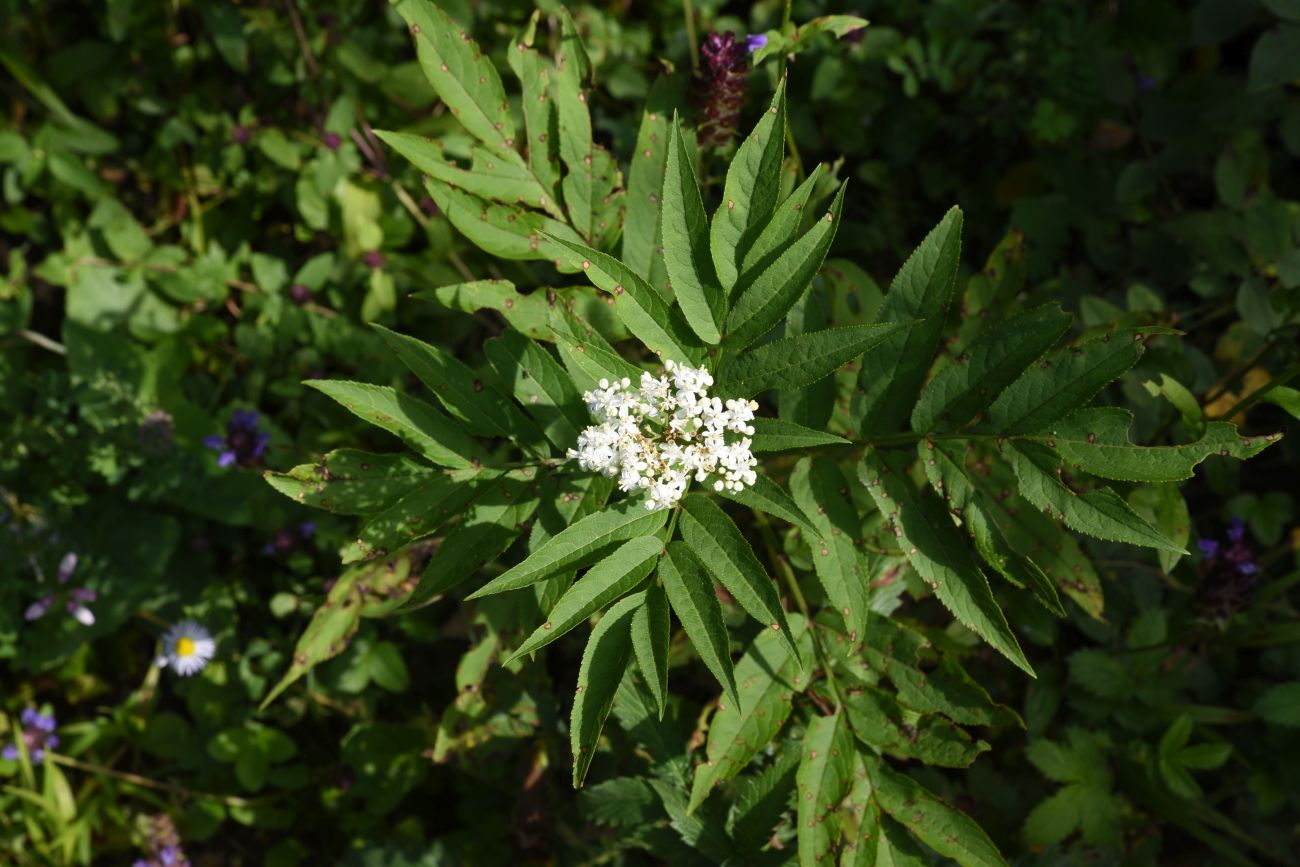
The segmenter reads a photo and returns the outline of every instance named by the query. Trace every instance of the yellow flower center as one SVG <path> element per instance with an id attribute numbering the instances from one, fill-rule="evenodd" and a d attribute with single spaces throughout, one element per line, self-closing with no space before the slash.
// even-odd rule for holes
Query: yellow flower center
<path id="1" fill-rule="evenodd" d="M 194 639 L 187 637 L 182 637 L 178 639 L 176 646 L 176 654 L 180 657 L 187 657 L 193 655 L 195 651 L 195 643 Z"/>

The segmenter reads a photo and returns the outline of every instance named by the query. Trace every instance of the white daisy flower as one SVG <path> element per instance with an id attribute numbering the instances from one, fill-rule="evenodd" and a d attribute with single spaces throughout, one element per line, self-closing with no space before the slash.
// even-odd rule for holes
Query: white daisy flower
<path id="1" fill-rule="evenodd" d="M 163 652 L 156 662 L 160 667 L 172 666 L 180 676 L 189 676 L 202 670 L 215 654 L 215 642 L 206 628 L 194 620 L 184 620 L 173 625 L 163 636 Z"/>

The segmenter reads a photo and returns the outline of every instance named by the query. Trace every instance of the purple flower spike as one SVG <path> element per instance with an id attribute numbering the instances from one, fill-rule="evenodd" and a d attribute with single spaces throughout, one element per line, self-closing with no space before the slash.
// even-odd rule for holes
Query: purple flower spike
<path id="1" fill-rule="evenodd" d="M 270 442 L 270 435 L 258 430 L 259 413 L 254 410 L 236 410 L 227 426 L 225 435 L 208 435 L 203 441 L 206 447 L 220 452 L 217 464 L 224 469 L 236 464 L 241 467 L 252 467 L 259 463 Z"/>
<path id="2" fill-rule="evenodd" d="M 1224 622 L 1247 607 L 1253 598 L 1260 570 L 1254 548 L 1246 539 L 1245 525 L 1239 517 L 1234 517 L 1227 530 L 1227 541 L 1208 539 L 1198 540 L 1198 547 L 1204 556 L 1200 567 L 1203 577 L 1197 596 L 1205 610 L 1217 621 Z"/>
<path id="3" fill-rule="evenodd" d="M 1230 540 L 1234 542 L 1239 542 L 1243 540 L 1245 532 L 1244 524 L 1239 517 L 1234 517 L 1228 529 L 1227 533 Z"/>
<path id="4" fill-rule="evenodd" d="M 695 83 L 695 98 L 700 143 L 718 149 L 725 148 L 731 141 L 736 131 L 745 97 L 745 78 L 749 71 L 748 56 L 749 38 L 742 42 L 736 40 L 734 33 L 729 31 L 724 33 L 708 33 L 700 49 L 702 64 L 701 72 Z"/>
<path id="5" fill-rule="evenodd" d="M 1216 556 L 1220 547 L 1219 541 L 1212 539 L 1198 539 L 1197 544 L 1198 548 L 1204 558 L 1212 558 Z"/>
<path id="6" fill-rule="evenodd" d="M 747 52 L 751 54 L 766 46 L 769 38 L 763 34 L 751 34 L 746 36 L 745 47 Z"/>

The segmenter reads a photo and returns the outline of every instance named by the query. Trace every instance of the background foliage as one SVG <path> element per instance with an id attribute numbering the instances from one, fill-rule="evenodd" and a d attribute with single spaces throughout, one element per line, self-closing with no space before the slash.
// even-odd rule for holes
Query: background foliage
<path id="1" fill-rule="evenodd" d="M 581 281 L 543 263 L 500 260 L 466 240 L 408 162 L 372 129 L 419 131 L 465 159 L 472 143 L 426 82 L 403 21 L 383 3 L 107 3 L 73 16 L 47 4 L 0 0 L 3 118 L 0 122 L 0 388 L 6 410 L 0 434 L 0 661 L 9 726 L 31 705 L 58 715 L 62 757 L 35 770 L 0 759 L 0 846 L 23 863 L 130 863 L 151 835 L 142 816 L 170 813 L 196 863 L 498 864 L 503 863 L 742 863 L 767 842 L 775 863 L 794 855 L 797 811 L 767 795 L 794 777 L 800 756 L 772 750 L 719 801 L 689 815 L 681 787 L 718 688 L 687 650 L 670 656 L 675 696 L 662 723 L 646 697 L 625 683 L 585 790 L 570 788 L 567 722 L 584 640 L 573 633 L 534 658 L 499 664 L 536 621 L 498 596 L 465 608 L 448 596 L 400 617 L 383 616 L 430 550 L 391 570 L 338 565 L 355 539 L 356 519 L 300 507 L 261 480 L 343 446 L 393 452 L 393 443 L 302 382 L 340 378 L 415 388 L 374 322 L 469 358 L 507 323 L 526 333 L 545 322 L 542 296 L 452 297 L 433 288 L 486 277 L 564 293 Z M 1175 327 L 1185 339 L 1155 343 L 1110 395 L 1135 411 L 1138 443 L 1230 418 L 1252 435 L 1293 425 L 1300 299 L 1300 9 L 1286 0 L 1116 3 L 862 2 L 853 9 L 795 2 L 795 21 L 852 10 L 874 23 L 845 39 L 822 34 L 788 63 L 788 119 L 802 165 L 851 182 L 823 281 L 871 297 L 954 201 L 966 214 L 960 286 L 987 281 L 1019 296 L 1020 310 L 1055 301 L 1085 326 Z M 1212 458 L 1182 489 L 1185 518 L 1157 490 L 1132 507 L 1195 538 L 1221 538 L 1241 518 L 1256 579 L 1199 554 L 1179 559 L 1107 543 L 1082 543 L 1106 603 L 1100 620 L 1083 590 L 1064 599 L 1065 619 L 1010 596 L 1007 615 L 1039 677 L 1031 681 L 899 579 L 907 624 L 944 652 L 917 657 L 926 678 L 957 660 L 990 693 L 986 717 L 959 721 L 991 748 L 966 768 L 907 767 L 916 780 L 978 820 L 1007 859 L 1023 863 L 1293 863 L 1300 812 L 1300 635 L 1296 614 L 1295 437 L 1242 464 Z M 652 84 L 666 63 L 686 72 L 705 32 L 759 33 L 780 27 L 781 4 L 660 3 L 588 4 L 572 10 L 594 68 L 593 137 L 628 166 Z M 203 620 L 218 638 L 218 659 L 192 681 L 150 667 L 161 628 L 185 614 Z M 502 69 L 533 4 L 486 1 L 443 4 Z M 89 628 L 56 608 L 30 624 L 22 612 L 47 592 L 66 551 L 80 555 L 73 584 L 97 591 Z M 267 703 L 313 613 L 328 603 L 346 616 L 317 637 L 327 660 Z M 255 410 L 269 447 L 225 467 L 204 438 L 224 435 L 238 410 Z M 775 92 L 780 57 L 754 56 L 741 130 L 757 120 Z M 798 534 L 779 531 L 772 544 L 802 573 L 813 566 Z M 896 863 L 926 863 L 909 834 L 886 823 Z M 910 777 L 874 782 L 908 804 Z M 720 190 L 726 161 L 702 169 L 705 189 Z M 729 624 L 746 646 L 754 630 L 728 605 Z"/>

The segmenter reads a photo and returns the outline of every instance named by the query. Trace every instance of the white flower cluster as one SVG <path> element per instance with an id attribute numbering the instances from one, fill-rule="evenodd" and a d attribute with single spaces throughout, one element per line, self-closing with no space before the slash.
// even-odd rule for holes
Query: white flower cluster
<path id="1" fill-rule="evenodd" d="M 641 490 L 647 491 L 646 508 L 652 510 L 671 507 L 681 499 L 692 477 L 699 482 L 711 482 L 714 490 L 740 490 L 755 483 L 757 460 L 751 452 L 755 401 L 723 400 L 707 395 L 713 379 L 707 369 L 691 367 L 666 361 L 666 376 L 643 373 L 637 390 L 628 377 L 614 383 L 602 378 L 597 389 L 583 394 L 589 410 L 598 424 L 587 427 L 579 436 L 578 447 L 567 451 L 568 458 L 576 458 L 583 469 L 618 479 L 619 488 L 626 492 Z"/>

